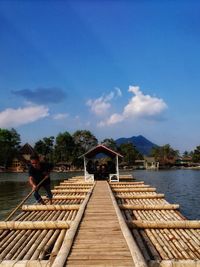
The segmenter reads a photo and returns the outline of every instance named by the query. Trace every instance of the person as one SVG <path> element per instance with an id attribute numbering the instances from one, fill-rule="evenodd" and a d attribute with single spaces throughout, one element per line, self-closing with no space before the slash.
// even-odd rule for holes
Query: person
<path id="1" fill-rule="evenodd" d="M 94 165 L 92 161 L 93 160 L 89 160 L 86 166 L 86 169 L 89 174 L 94 174 L 95 168 L 94 169 Z"/>
<path id="2" fill-rule="evenodd" d="M 49 198 L 49 203 L 52 204 L 52 195 L 50 183 L 50 172 L 52 169 L 52 165 L 46 162 L 40 162 L 39 156 L 37 155 L 32 155 L 30 158 L 30 164 L 28 172 L 29 174 L 29 183 L 34 191 L 34 196 L 37 202 L 41 204 L 45 204 L 45 203 L 38 191 L 42 187 L 44 188 L 47 194 L 48 200 Z M 45 177 L 45 179 L 39 187 L 37 185 L 44 179 Z"/>

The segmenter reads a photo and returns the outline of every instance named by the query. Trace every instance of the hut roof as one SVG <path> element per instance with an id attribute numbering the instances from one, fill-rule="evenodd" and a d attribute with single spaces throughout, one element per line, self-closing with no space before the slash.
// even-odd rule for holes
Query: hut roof
<path id="1" fill-rule="evenodd" d="M 107 147 L 103 145 L 97 145 L 97 146 L 91 149 L 84 154 L 79 157 L 83 157 L 91 158 L 95 157 L 98 154 L 103 153 L 112 158 L 116 156 L 117 154 L 119 157 L 123 157 L 122 155 Z"/>
<path id="2" fill-rule="evenodd" d="M 30 155 L 34 153 L 34 150 L 30 144 L 26 143 L 25 145 L 21 147 L 20 152 L 22 154 L 30 154 Z"/>

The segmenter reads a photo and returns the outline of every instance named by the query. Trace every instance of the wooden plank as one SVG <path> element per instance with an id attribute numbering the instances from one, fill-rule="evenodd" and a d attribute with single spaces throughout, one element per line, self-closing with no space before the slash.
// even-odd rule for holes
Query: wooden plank
<path id="1" fill-rule="evenodd" d="M 75 219 L 69 231 L 67 231 L 63 241 L 60 249 L 57 256 L 56 255 L 51 255 L 50 259 L 52 263 L 53 261 L 52 267 L 60 267 L 64 265 L 69 254 L 75 237 L 77 230 L 82 218 L 88 202 L 94 189 L 95 183 L 94 185 L 87 195 L 80 207 Z"/>
<path id="2" fill-rule="evenodd" d="M 133 265 L 130 261 L 130 260 L 123 259 L 123 261 L 111 259 L 103 260 L 94 260 L 96 259 L 84 260 L 83 262 L 82 258 L 80 261 L 79 259 L 75 260 L 74 259 L 72 260 L 69 259 L 67 262 L 67 266 L 72 267 L 70 266 L 81 267 L 87 266 L 92 267 L 106 267 L 110 266 L 115 267 L 133 267 Z"/>
<path id="3" fill-rule="evenodd" d="M 87 206 L 87 208 L 79 229 L 70 254 L 67 261 L 67 266 L 73 266 L 74 262 L 79 262 L 78 259 L 82 259 L 81 264 L 86 266 L 90 266 L 91 262 L 105 266 L 112 260 L 119 264 L 120 262 L 124 262 L 125 258 L 130 265 L 126 266 L 133 266 L 133 263 L 131 255 L 125 240 L 120 229 L 116 214 L 114 210 L 112 202 L 108 191 L 108 187 L 106 181 L 98 181 L 94 189 L 94 191 Z"/>

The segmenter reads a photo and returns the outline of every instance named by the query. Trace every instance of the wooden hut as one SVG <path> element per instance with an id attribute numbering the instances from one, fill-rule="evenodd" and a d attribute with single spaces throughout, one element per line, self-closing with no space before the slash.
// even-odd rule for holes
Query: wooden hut
<path id="1" fill-rule="evenodd" d="M 119 157 L 123 157 L 122 155 L 105 146 L 106 145 L 97 145 L 97 146 L 89 150 L 89 151 L 79 157 L 83 157 L 84 161 L 84 173 L 85 181 L 93 181 L 97 179 L 103 179 L 108 178 L 110 182 L 114 181 L 119 182 L 119 163 L 118 161 Z M 110 158 L 112 160 L 108 162 L 106 167 L 104 166 L 99 166 L 95 165 L 94 160 L 96 156 L 101 154 L 104 155 Z M 103 170 L 99 167 L 104 167 Z"/>

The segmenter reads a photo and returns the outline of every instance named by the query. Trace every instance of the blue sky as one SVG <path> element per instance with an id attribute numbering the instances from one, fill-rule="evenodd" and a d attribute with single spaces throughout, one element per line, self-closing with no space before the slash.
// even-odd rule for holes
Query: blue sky
<path id="1" fill-rule="evenodd" d="M 67 131 L 72 133 L 79 129 L 89 129 L 100 141 L 106 138 L 115 138 L 142 135 L 158 145 L 163 145 L 169 143 L 172 147 L 181 151 L 192 150 L 200 143 L 200 118 L 199 114 L 200 84 L 200 1 L 171 1 L 141 1 L 137 0 L 83 1 L 51 1 L 0 0 L 0 7 L 0 128 L 15 128 L 21 136 L 22 143 L 28 142 L 32 144 L 43 137 L 54 136 L 61 132 Z"/>

